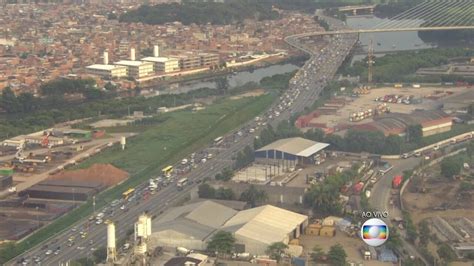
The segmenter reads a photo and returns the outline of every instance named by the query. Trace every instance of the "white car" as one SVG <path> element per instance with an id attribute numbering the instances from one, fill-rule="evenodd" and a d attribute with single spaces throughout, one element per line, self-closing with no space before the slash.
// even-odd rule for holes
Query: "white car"
<path id="1" fill-rule="evenodd" d="M 51 250 L 47 250 L 45 253 L 45 255 L 50 255 L 54 252 Z"/>

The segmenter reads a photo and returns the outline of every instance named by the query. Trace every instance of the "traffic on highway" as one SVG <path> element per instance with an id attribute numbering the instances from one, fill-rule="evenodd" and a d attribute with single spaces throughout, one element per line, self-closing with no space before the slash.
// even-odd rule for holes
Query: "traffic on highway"
<path id="1" fill-rule="evenodd" d="M 337 35 L 327 39 L 327 46 L 322 49 L 315 49 L 306 46 L 297 39 L 289 37 L 285 39 L 289 44 L 297 48 L 310 53 L 311 57 L 290 81 L 289 87 L 267 111 L 230 133 L 214 140 L 211 145 L 190 155 L 173 165 L 169 166 L 164 166 L 162 175 L 154 177 L 135 188 L 131 188 L 123 194 L 122 198 L 115 200 L 89 217 L 85 217 L 76 223 L 68 230 L 59 232 L 48 240 L 11 261 L 6 265 L 62 265 L 69 261 L 84 257 L 91 257 L 93 252 L 106 244 L 106 227 L 103 223 L 107 220 L 115 221 L 117 239 L 122 239 L 133 226 L 140 214 L 146 212 L 155 217 L 181 198 L 205 178 L 213 177 L 224 169 L 232 166 L 234 155 L 249 145 L 253 145 L 253 141 L 259 135 L 260 131 L 268 125 L 275 127 L 279 122 L 289 120 L 292 115 L 302 112 L 316 101 L 329 80 L 330 81 L 358 39 L 353 35 Z M 342 23 L 331 18 L 329 21 L 336 29 L 345 27 Z M 129 245 L 128 243 L 118 251 L 127 252 Z"/>

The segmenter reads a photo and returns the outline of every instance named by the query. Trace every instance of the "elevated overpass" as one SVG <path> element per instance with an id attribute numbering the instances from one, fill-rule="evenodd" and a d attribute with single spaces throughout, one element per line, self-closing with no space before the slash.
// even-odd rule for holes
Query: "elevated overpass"
<path id="1" fill-rule="evenodd" d="M 343 12 L 351 12 L 354 14 L 352 15 L 357 15 L 357 11 L 362 10 L 368 10 L 372 14 L 376 6 L 375 4 L 373 5 L 358 5 L 338 7 L 338 11 Z"/>

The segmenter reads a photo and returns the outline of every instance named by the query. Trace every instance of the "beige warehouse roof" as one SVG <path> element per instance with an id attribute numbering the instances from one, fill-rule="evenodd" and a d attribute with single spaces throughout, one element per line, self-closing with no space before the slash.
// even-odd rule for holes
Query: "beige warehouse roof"
<path id="1" fill-rule="evenodd" d="M 305 222 L 308 218 L 307 216 L 269 205 L 265 205 L 260 207 L 239 212 L 225 223 L 221 229 L 234 232 L 234 235 L 243 237 L 268 244 L 276 242 L 282 241 L 294 230 L 296 226 Z"/>
<path id="2" fill-rule="evenodd" d="M 290 138 L 282 139 L 276 141 L 257 150 L 258 151 L 276 150 L 282 152 L 298 156 L 307 157 L 312 155 L 326 148 L 330 144 L 317 142 L 306 139 L 299 137 Z"/>

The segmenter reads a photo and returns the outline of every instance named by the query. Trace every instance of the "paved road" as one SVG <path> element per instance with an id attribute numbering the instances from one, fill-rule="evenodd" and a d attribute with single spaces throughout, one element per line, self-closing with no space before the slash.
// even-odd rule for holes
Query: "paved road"
<path id="1" fill-rule="evenodd" d="M 192 183 L 182 191 L 178 191 L 175 185 L 171 184 L 153 195 L 145 196 L 147 184 L 145 183 L 136 188 L 137 201 L 127 202 L 127 212 L 121 210 L 116 206 L 114 216 L 105 218 L 116 221 L 116 238 L 119 239 L 125 236 L 127 230 L 133 228 L 133 224 L 141 213 L 148 211 L 153 215 L 158 215 L 173 204 L 194 187 L 201 180 L 208 177 L 212 177 L 227 167 L 232 166 L 232 158 L 234 154 L 248 145 L 253 145 L 254 138 L 262 128 L 258 126 L 267 124 L 275 127 L 282 121 L 288 120 L 292 114 L 303 111 L 305 107 L 311 106 L 318 98 L 328 80 L 332 78 L 356 41 L 354 36 L 347 35 L 342 37 L 333 37 L 324 51 L 312 51 L 310 46 L 303 49 L 311 53 L 311 57 L 290 82 L 289 88 L 281 98 L 276 102 L 263 114 L 260 122 L 250 121 L 234 132 L 225 137 L 224 149 L 212 159 L 199 165 L 186 175 Z M 76 232 L 69 230 L 60 233 L 53 238 L 30 250 L 6 265 L 14 265 L 18 258 L 28 258 L 31 265 L 31 257 L 40 256 L 42 265 L 59 265 L 73 259 L 89 256 L 92 252 L 91 248 L 106 246 L 106 226 L 102 224 L 86 226 L 88 216 L 83 219 L 75 224 Z M 62 251 L 57 255 L 44 255 L 47 249 L 55 249 L 60 246 Z M 67 247 L 68 238 L 72 235 L 76 235 L 75 246 Z M 294 39 L 289 39 L 290 44 L 299 47 L 305 46 Z M 81 239 L 78 232 L 82 230 L 87 231 L 88 235 L 85 239 Z M 284 101 L 287 97 L 291 102 L 283 106 Z M 238 131 L 246 133 L 236 137 Z M 48 248 L 41 250 L 42 245 L 48 245 Z M 53 239 L 58 242 L 52 244 Z M 93 244 L 88 243 L 92 240 Z"/>

